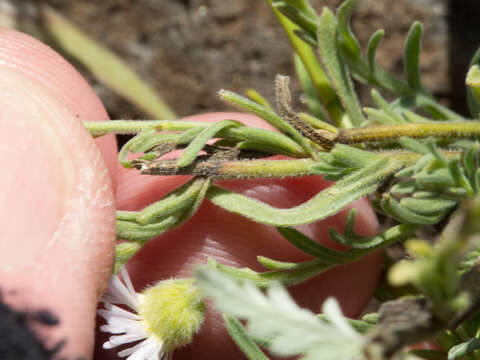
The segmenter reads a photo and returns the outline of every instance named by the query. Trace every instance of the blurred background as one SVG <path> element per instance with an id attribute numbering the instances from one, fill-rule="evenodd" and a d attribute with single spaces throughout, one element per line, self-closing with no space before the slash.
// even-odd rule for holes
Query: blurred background
<path id="1" fill-rule="evenodd" d="M 68 58 L 84 75 L 100 96 L 113 119 L 152 118 L 152 114 L 126 100 L 92 72 L 85 62 L 67 50 L 45 28 L 44 4 L 48 6 L 98 44 L 102 44 L 116 54 L 133 70 L 150 85 L 179 117 L 197 113 L 232 109 L 217 100 L 216 92 L 223 87 L 241 93 L 251 87 L 271 100 L 273 93 L 272 83 L 276 73 L 295 76 L 291 47 L 267 2 L 259 0 L 148 0 L 0 0 L 0 25 L 18 29 L 38 37 Z M 480 44 L 480 0 L 360 0 L 354 17 L 353 26 L 363 46 L 378 27 L 386 30 L 386 36 L 379 45 L 378 62 L 400 77 L 402 73 L 402 54 L 405 37 L 412 22 L 419 19 L 424 25 L 423 48 L 421 59 L 422 80 L 438 99 L 462 113 L 467 114 L 464 97 L 464 80 L 470 58 Z M 334 9 L 342 0 L 311 0 L 312 5 L 320 11 L 323 5 Z M 293 81 L 293 90 L 299 107 L 300 87 Z M 369 103 L 369 93 L 359 88 L 364 103 Z"/>

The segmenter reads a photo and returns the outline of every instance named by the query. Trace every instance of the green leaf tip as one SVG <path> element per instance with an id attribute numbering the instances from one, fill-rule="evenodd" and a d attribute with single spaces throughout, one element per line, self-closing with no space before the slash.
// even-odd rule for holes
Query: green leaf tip
<path id="1" fill-rule="evenodd" d="M 423 27 L 420 22 L 416 21 L 412 25 L 407 36 L 404 53 L 404 68 L 406 80 L 409 86 L 414 89 L 421 92 L 425 91 L 421 83 L 420 74 L 420 67 L 419 62 L 421 46 L 421 36 L 423 31 Z"/>
<path id="2" fill-rule="evenodd" d="M 467 75 L 466 79 L 466 83 L 472 90 L 476 98 L 476 100 L 480 102 L 480 66 L 478 65 L 473 65 L 470 69 Z"/>
<path id="3" fill-rule="evenodd" d="M 365 120 L 363 115 L 361 109 L 348 68 L 340 56 L 338 49 L 338 34 L 337 21 L 334 14 L 328 8 L 324 8 L 320 18 L 317 31 L 318 45 L 318 51 L 325 70 L 338 95 L 345 110 L 354 126 L 360 126 Z"/>

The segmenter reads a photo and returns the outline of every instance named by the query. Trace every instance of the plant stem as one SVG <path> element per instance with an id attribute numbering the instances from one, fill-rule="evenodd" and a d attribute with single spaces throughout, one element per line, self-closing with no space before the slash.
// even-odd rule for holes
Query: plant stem
<path id="1" fill-rule="evenodd" d="M 399 161 L 403 163 L 404 166 L 408 166 L 413 164 L 423 156 L 423 155 L 414 152 L 406 151 L 392 151 L 381 151 L 377 154 L 387 157 L 392 157 Z M 448 159 L 457 158 L 455 157 L 460 157 L 463 152 L 462 150 L 444 150 L 440 151 L 443 156 Z"/>
<path id="2" fill-rule="evenodd" d="M 181 168 L 176 166 L 175 160 L 168 160 L 153 162 L 138 162 L 133 165 L 135 168 L 139 169 L 142 174 L 159 175 L 184 175 L 205 176 L 217 179 L 241 179 L 264 178 L 295 177 L 313 175 L 320 175 L 319 171 L 314 168 L 317 161 L 310 159 L 301 159 L 297 160 L 261 160 L 239 161 L 195 161 L 189 166 Z"/>
<path id="3" fill-rule="evenodd" d="M 111 121 L 85 121 L 84 125 L 94 138 L 105 135 L 109 133 L 122 134 L 137 134 L 142 131 L 155 125 L 156 130 L 182 131 L 201 126 L 207 126 L 207 123 L 192 122 L 173 120 L 115 120 Z"/>
<path id="4" fill-rule="evenodd" d="M 469 138 L 474 139 L 480 137 L 480 123 L 476 122 L 441 123 L 435 122 L 430 123 L 417 123 L 397 125 L 384 125 L 360 128 L 344 129 L 340 131 L 336 141 L 340 143 L 349 144 L 354 144 L 393 140 L 403 137 L 420 138 L 434 137 L 446 139 Z"/>

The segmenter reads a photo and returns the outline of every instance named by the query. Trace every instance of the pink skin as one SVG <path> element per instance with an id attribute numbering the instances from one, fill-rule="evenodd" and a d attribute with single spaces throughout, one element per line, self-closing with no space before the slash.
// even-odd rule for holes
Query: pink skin
<path id="1" fill-rule="evenodd" d="M 160 177 L 142 176 L 118 166 L 116 160 L 116 145 L 113 135 L 96 140 L 99 152 L 80 120 L 104 120 L 108 118 L 103 106 L 83 78 L 63 59 L 49 48 L 25 35 L 5 30 L 0 30 L 0 107 L 0 146 L 2 150 L 1 203 L 7 204 L 0 219 L 0 281 L 3 300 L 18 310 L 50 309 L 60 318 L 60 326 L 49 328 L 37 326 L 39 333 L 50 347 L 65 338 L 66 344 L 58 355 L 62 357 L 90 356 L 93 346 L 96 302 L 106 286 L 113 257 L 115 208 L 137 210 L 154 201 L 186 180 L 186 177 Z M 211 257 L 222 263 L 261 269 L 255 259 L 257 254 L 288 261 L 299 261 L 309 259 L 280 237 L 273 228 L 251 222 L 205 202 L 196 215 L 182 226 L 149 243 L 129 264 L 129 270 L 137 289 L 171 276 L 188 277 L 193 267 Z M 357 315 L 372 295 L 380 272 L 381 254 L 377 253 L 354 264 L 335 269 L 292 289 L 293 294 L 299 303 L 317 312 L 325 296 L 334 295 L 340 299 L 344 311 L 351 316 Z M 225 181 L 220 184 L 281 207 L 290 207 L 305 201 L 329 184 L 317 177 L 307 177 L 300 179 L 241 181 Z M 205 324 L 193 343 L 175 353 L 178 359 L 211 359 L 213 353 L 223 357 L 241 358 L 223 328 L 218 314 L 209 308 Z M 325 243 L 327 226 L 342 229 L 346 215 L 345 211 L 329 219 L 302 227 L 304 232 Z M 354 203 L 358 210 L 357 231 L 370 236 L 377 231 L 377 223 L 373 212 L 365 200 Z M 253 116 L 235 113 L 216 113 L 187 118 L 194 121 L 216 121 L 227 118 L 262 127 L 270 127 Z M 103 351 L 97 347 L 95 359 L 115 359 L 115 351 Z"/>

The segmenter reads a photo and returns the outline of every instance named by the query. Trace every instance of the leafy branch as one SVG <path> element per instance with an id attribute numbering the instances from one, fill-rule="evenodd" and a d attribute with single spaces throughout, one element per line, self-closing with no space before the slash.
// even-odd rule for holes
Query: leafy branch
<path id="1" fill-rule="evenodd" d="M 293 47 L 295 68 L 311 113 L 297 111 L 292 105 L 288 76 L 278 75 L 275 81 L 275 106 L 251 88 L 246 97 L 221 89 L 219 97 L 236 108 L 260 117 L 275 130 L 264 130 L 228 118 L 212 124 L 177 120 L 86 122 L 85 127 L 96 137 L 112 133 L 134 135 L 120 150 L 119 161 L 124 166 L 145 175 L 191 175 L 190 179 L 156 202 L 139 211 L 117 211 L 117 237 L 123 241 L 116 248 L 116 271 L 149 241 L 178 226 L 193 215 L 205 199 L 222 208 L 260 223 L 275 226 L 285 240 L 311 258 L 296 264 L 260 256 L 256 259 L 266 270 L 261 272 L 227 266 L 211 260 L 208 266 L 197 271 L 197 282 L 224 312 L 226 328 L 249 359 L 266 360 L 260 346 L 284 356 L 301 355 L 306 359 L 374 359 L 423 357 L 478 358 L 480 324 L 478 291 L 480 287 L 478 230 L 480 179 L 480 51 L 475 55 L 466 79 L 468 102 L 473 120 L 465 118 L 436 101 L 422 83 L 419 69 L 422 25 L 416 21 L 411 27 L 405 42 L 403 80 L 391 75 L 376 62 L 376 52 L 384 35 L 384 30 L 376 30 L 364 50 L 349 25 L 357 0 L 345 0 L 335 13 L 325 7 L 319 16 L 307 0 L 268 0 Z M 382 303 L 377 314 L 371 314 L 375 321 L 344 319 L 333 301 L 325 303 L 324 313 L 317 317 L 295 305 L 282 287 L 300 283 L 337 266 L 357 261 L 364 256 L 396 243 L 402 255 L 386 263 L 388 287 L 399 286 L 402 294 L 410 295 Z M 298 206 L 283 209 L 218 186 L 216 180 L 296 177 L 318 176 L 336 182 Z M 330 229 L 329 238 L 342 246 L 343 251 L 331 250 L 293 227 L 318 221 L 336 214 L 361 197 L 367 197 L 384 220 L 379 234 L 367 237 L 354 233 L 355 211 L 350 211 L 343 233 Z M 357 82 L 370 86 L 374 107 L 362 107 L 355 90 Z M 403 351 L 404 346 L 426 339 L 435 339 L 441 350 Z M 236 317 L 247 320 L 246 330 Z"/>

